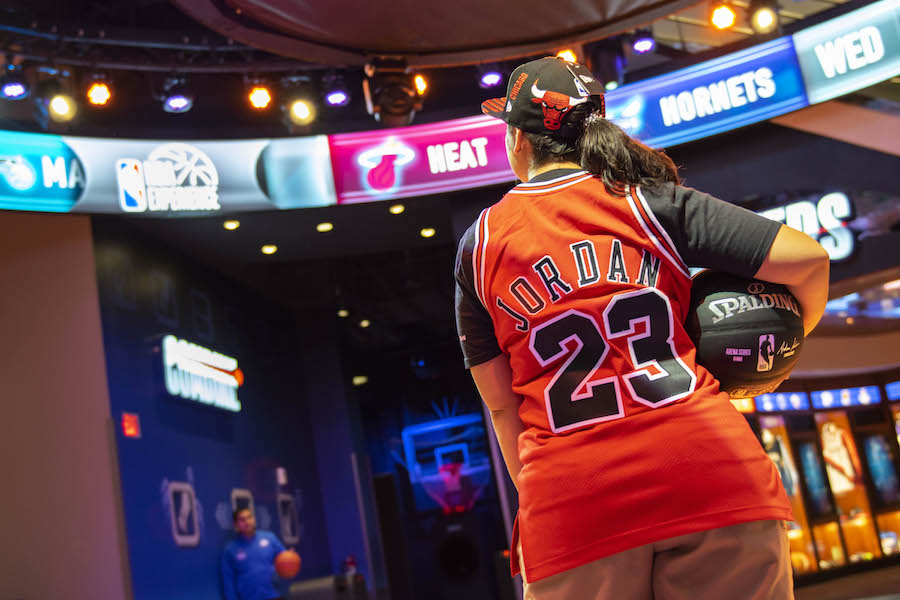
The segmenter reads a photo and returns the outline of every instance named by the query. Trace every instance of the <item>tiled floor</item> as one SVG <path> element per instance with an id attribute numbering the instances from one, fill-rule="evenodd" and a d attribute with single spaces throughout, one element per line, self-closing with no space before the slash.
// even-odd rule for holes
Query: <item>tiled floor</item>
<path id="1" fill-rule="evenodd" d="M 851 575 L 822 583 L 796 588 L 795 593 L 795 600 L 900 600 L 900 565 L 887 568 Z"/>

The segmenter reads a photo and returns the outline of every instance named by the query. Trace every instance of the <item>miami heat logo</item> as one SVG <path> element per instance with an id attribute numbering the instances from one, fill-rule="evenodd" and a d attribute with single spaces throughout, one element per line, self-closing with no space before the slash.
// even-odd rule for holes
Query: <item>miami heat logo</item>
<path id="1" fill-rule="evenodd" d="M 588 101 L 587 96 L 577 99 L 561 93 L 542 90 L 537 86 L 539 79 L 532 86 L 531 92 L 534 97 L 532 102 L 541 104 L 544 118 L 543 123 L 546 128 L 553 131 L 557 130 L 561 127 L 564 116 L 574 107 Z"/>
<path id="2" fill-rule="evenodd" d="M 399 185 L 400 173 L 401 168 L 413 161 L 416 155 L 413 150 L 394 138 L 390 138 L 377 147 L 362 152 L 357 158 L 357 163 L 367 170 L 365 176 L 365 183 L 372 191 L 380 193 L 389 192 Z"/>

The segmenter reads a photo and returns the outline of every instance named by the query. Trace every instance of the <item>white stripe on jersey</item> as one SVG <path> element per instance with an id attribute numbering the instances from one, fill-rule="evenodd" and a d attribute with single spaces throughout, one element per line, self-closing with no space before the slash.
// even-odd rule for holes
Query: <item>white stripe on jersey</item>
<path id="1" fill-rule="evenodd" d="M 549 185 L 554 183 L 561 182 L 569 178 L 580 176 L 587 173 L 583 170 L 577 172 L 568 174 L 557 178 L 546 181 L 534 182 L 529 182 L 521 183 L 515 187 L 529 187 L 542 186 Z"/>
<path id="2" fill-rule="evenodd" d="M 487 209 L 484 209 L 480 214 L 476 222 L 475 236 L 472 257 L 472 283 L 477 297 L 483 303 L 479 289 L 478 280 L 478 260 L 480 240 L 480 232 L 484 215 Z"/>
<path id="3" fill-rule="evenodd" d="M 636 186 L 635 189 L 637 196 L 640 200 L 647 214 L 653 222 L 660 233 L 665 239 L 667 241 L 672 252 L 677 259 L 684 270 L 689 272 L 687 265 L 678 252 L 677 247 L 672 240 L 665 228 L 660 224 L 643 195 L 639 186 Z"/>
<path id="4" fill-rule="evenodd" d="M 681 263 L 673 257 L 653 232 L 643 218 L 633 199 L 631 186 L 626 186 L 626 198 L 634 215 L 649 238 L 660 251 L 679 272 L 690 280 L 691 278 L 689 273 L 686 269 L 682 267 Z"/>
<path id="5" fill-rule="evenodd" d="M 554 187 L 531 190 L 527 189 L 521 191 L 518 186 L 509 191 L 508 194 L 541 194 L 556 191 L 584 181 L 593 177 L 590 173 L 572 181 L 568 181 Z"/>
<path id="6" fill-rule="evenodd" d="M 487 301 L 487 294 L 484 288 L 485 270 L 485 266 L 487 247 L 489 240 L 489 215 L 492 207 L 488 207 L 484 212 L 484 226 L 485 230 L 481 258 L 480 275 L 481 300 L 486 310 L 490 311 Z"/>

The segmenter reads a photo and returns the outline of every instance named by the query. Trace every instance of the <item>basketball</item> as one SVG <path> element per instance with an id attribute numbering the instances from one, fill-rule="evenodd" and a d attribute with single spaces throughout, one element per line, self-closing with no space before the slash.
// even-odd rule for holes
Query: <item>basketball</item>
<path id="1" fill-rule="evenodd" d="M 274 566 L 279 576 L 283 579 L 291 579 L 297 575 L 301 566 L 301 558 L 294 550 L 286 550 L 279 553 L 275 558 Z"/>
<path id="2" fill-rule="evenodd" d="M 690 307 L 685 327 L 697 349 L 697 362 L 708 370 L 720 381 L 721 389 L 734 398 L 750 397 L 773 391 L 794 367 L 804 340 L 804 331 L 799 303 L 785 286 L 708 270 L 699 273 L 693 278 Z"/>

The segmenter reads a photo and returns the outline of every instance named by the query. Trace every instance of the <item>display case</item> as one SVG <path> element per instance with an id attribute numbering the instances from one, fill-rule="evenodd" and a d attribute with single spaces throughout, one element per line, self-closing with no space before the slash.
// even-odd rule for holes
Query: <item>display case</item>
<path id="1" fill-rule="evenodd" d="M 759 416 L 760 439 L 766 452 L 777 468 L 792 508 L 795 520 L 788 524 L 788 535 L 791 561 L 794 572 L 799 574 L 817 571 L 816 554 L 800 487 L 800 478 L 785 425 L 784 416 Z"/>

